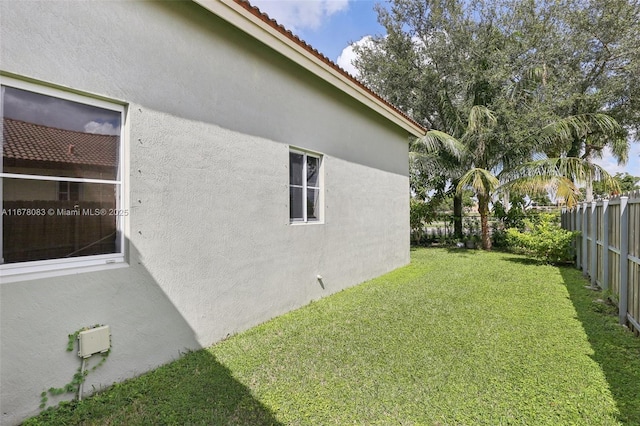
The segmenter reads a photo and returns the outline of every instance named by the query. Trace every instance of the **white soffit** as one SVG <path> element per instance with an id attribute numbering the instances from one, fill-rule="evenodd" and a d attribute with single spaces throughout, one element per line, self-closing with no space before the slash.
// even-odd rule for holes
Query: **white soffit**
<path id="1" fill-rule="evenodd" d="M 258 17 L 233 0 L 192 0 L 196 3 L 268 46 L 334 86 L 415 136 L 421 136 L 425 134 L 426 130 L 372 94 L 366 89 L 353 82 L 349 77 L 323 61 L 310 52 L 304 47 Z"/>

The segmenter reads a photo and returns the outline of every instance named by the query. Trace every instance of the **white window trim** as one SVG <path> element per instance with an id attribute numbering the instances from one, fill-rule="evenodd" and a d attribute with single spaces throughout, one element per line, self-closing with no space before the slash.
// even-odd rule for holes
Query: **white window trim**
<path id="1" fill-rule="evenodd" d="M 0 161 L 0 178 L 12 178 L 57 181 L 67 181 L 87 183 L 102 183 L 115 185 L 118 189 L 118 196 L 116 200 L 116 209 L 122 211 L 129 211 L 128 199 L 126 195 L 126 183 L 125 178 L 128 172 L 128 159 L 126 155 L 128 120 L 127 109 L 124 102 L 112 101 L 84 92 L 76 91 L 46 83 L 36 83 L 0 74 L 0 86 L 8 86 L 66 100 L 119 112 L 121 117 L 118 174 L 114 180 L 95 179 L 37 175 L 23 175 L 3 172 L 3 165 Z M 120 268 L 128 266 L 126 258 L 127 251 L 126 242 L 128 222 L 127 216 L 118 216 L 116 220 L 116 231 L 119 235 L 116 245 L 120 250 L 116 253 L 67 258 L 62 258 L 4 264 L 0 264 L 0 284 L 72 274 L 109 269 Z M 2 110 L 2 103 L 0 100 L 0 118 L 4 117 Z M 0 237 L 2 228 L 2 215 L 0 215 Z M 0 238 L 0 256 L 2 252 L 2 238 Z M 0 185 L 0 200 L 2 200 L 2 185 Z"/>
<path id="2" fill-rule="evenodd" d="M 302 180 L 303 185 L 293 185 L 289 181 L 289 188 L 293 187 L 303 189 L 303 200 L 306 200 L 307 194 L 307 189 L 318 189 L 318 197 L 319 217 L 316 219 L 308 220 L 307 213 L 307 203 L 303 201 L 303 219 L 294 219 L 289 217 L 290 225 L 301 225 L 324 224 L 324 179 L 323 175 L 324 163 L 324 156 L 318 153 L 301 149 L 299 148 L 289 147 L 289 153 L 303 154 L 303 176 L 307 176 L 307 164 L 306 157 L 310 156 L 319 160 L 318 180 L 318 186 L 313 186 L 309 187 L 307 184 L 306 178 Z M 292 202 L 290 198 L 288 202 Z"/>

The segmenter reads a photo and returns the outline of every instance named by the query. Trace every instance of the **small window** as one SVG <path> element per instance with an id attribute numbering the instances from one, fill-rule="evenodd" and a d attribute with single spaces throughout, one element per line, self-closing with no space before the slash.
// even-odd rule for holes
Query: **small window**
<path id="1" fill-rule="evenodd" d="M 290 218 L 291 222 L 318 222 L 321 218 L 321 181 L 320 176 L 321 156 L 305 152 L 291 150 L 290 155 Z"/>
<path id="2" fill-rule="evenodd" d="M 80 183 L 74 182 L 63 181 L 58 183 L 58 201 L 80 201 Z"/>
<path id="3" fill-rule="evenodd" d="M 2 200 L 0 272 L 4 275 L 44 271 L 55 263 L 54 269 L 81 265 L 77 261 L 92 260 L 92 265 L 123 261 L 123 220 L 127 214 L 122 208 L 122 134 L 124 106 L 4 77 L 0 80 L 2 128 L 2 167 L 0 171 Z"/>

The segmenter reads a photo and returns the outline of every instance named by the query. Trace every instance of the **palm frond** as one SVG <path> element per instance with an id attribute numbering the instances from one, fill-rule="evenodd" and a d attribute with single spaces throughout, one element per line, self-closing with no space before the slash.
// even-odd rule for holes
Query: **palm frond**
<path id="1" fill-rule="evenodd" d="M 506 92 L 512 102 L 514 102 L 520 99 L 526 99 L 533 96 L 536 92 L 539 85 L 546 86 L 547 72 L 546 65 L 542 66 L 536 66 L 523 70 L 522 75 L 518 78 L 513 80 Z"/>
<path id="2" fill-rule="evenodd" d="M 504 170 L 500 175 L 501 181 L 506 182 L 523 178 L 564 176 L 579 184 L 591 181 L 597 181 L 606 182 L 613 179 L 604 168 L 583 159 L 574 157 L 566 157 L 562 158 L 551 158 L 527 162 L 508 170 Z"/>
<path id="3" fill-rule="evenodd" d="M 629 158 L 629 153 L 630 147 L 629 140 L 625 137 L 611 139 L 607 145 L 610 149 L 613 155 L 616 159 L 619 165 L 623 165 L 626 164 Z"/>
<path id="4" fill-rule="evenodd" d="M 439 108 L 441 119 L 445 126 L 445 130 L 452 135 L 461 136 L 464 132 L 465 127 L 463 121 L 460 116 L 457 109 L 454 105 L 446 89 L 444 89 L 439 92 Z"/>
<path id="5" fill-rule="evenodd" d="M 497 123 L 497 119 L 493 111 L 484 106 L 476 105 L 471 108 L 468 119 L 467 134 L 473 134 L 484 133 L 493 127 Z"/>
<path id="6" fill-rule="evenodd" d="M 568 178 L 561 176 L 534 176 L 532 177 L 524 177 L 510 181 L 505 183 L 496 190 L 496 193 L 516 193 L 522 195 L 544 195 L 551 192 L 558 198 L 563 200 L 569 208 L 573 207 L 577 202 L 581 193 L 579 188 Z"/>
<path id="7" fill-rule="evenodd" d="M 484 196 L 489 196 L 499 187 L 500 183 L 498 179 L 488 170 L 480 168 L 472 168 L 460 178 L 460 180 L 457 186 L 457 192 L 462 193 L 466 189 L 472 189 L 476 194 Z"/>
<path id="8" fill-rule="evenodd" d="M 445 152 L 459 160 L 465 155 L 466 148 L 459 140 L 444 132 L 436 130 L 430 130 L 423 136 L 414 140 L 410 148 L 411 152 L 434 153 Z"/>
<path id="9" fill-rule="evenodd" d="M 417 170 L 427 170 L 431 173 L 428 174 L 440 174 L 445 172 L 449 169 L 446 164 L 444 164 L 441 157 L 434 153 L 424 153 L 412 151 L 409 154 L 409 158 L 412 169 Z"/>
<path id="10" fill-rule="evenodd" d="M 585 185 L 589 187 L 594 181 L 602 182 L 605 188 L 612 192 L 620 192 L 619 184 L 604 168 L 580 158 L 570 157 L 566 158 L 553 158 L 529 162 L 501 173 L 500 178 L 505 189 L 521 191 L 525 193 L 535 193 L 546 190 L 551 190 L 555 192 L 557 197 L 565 200 L 568 205 L 576 201 L 579 193 L 577 185 Z"/>
<path id="11" fill-rule="evenodd" d="M 620 158 L 625 158 L 628 153 L 628 145 L 626 150 L 620 140 L 625 133 L 624 130 L 615 119 L 606 114 L 598 113 L 590 113 L 570 116 L 556 121 L 545 126 L 537 133 L 529 138 L 544 150 L 548 147 L 555 147 L 558 143 L 567 147 L 576 139 L 583 140 L 590 136 L 596 136 L 604 141 L 604 144 L 615 146 L 616 152 L 620 153 Z"/>
<path id="12" fill-rule="evenodd" d="M 556 197 L 563 200 L 568 208 L 572 208 L 578 203 L 581 192 L 573 182 L 567 178 L 561 177 L 554 181 L 551 187 L 552 191 L 555 193 Z"/>

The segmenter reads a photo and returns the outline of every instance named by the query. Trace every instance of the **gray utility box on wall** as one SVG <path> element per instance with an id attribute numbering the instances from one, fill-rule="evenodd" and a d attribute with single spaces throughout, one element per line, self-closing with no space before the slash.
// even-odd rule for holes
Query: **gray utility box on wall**
<path id="1" fill-rule="evenodd" d="M 110 326 L 102 326 L 83 331 L 78 334 L 79 346 L 78 357 L 87 358 L 94 354 L 107 352 L 110 348 Z"/>

